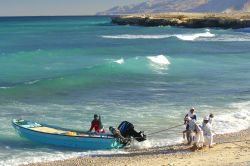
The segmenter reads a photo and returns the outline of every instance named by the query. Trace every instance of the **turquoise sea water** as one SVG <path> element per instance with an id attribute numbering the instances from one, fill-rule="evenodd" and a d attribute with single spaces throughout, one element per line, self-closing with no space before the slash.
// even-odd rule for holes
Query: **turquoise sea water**
<path id="1" fill-rule="evenodd" d="M 222 133 L 236 131 L 249 127 L 250 117 L 250 29 L 231 30 L 213 29 L 191 29 L 172 27 L 155 27 L 119 26 L 111 24 L 109 17 L 13 17 L 11 18 L 0 18 L 0 156 L 0 165 L 12 165 L 39 161 L 54 160 L 93 154 L 127 153 L 127 151 L 120 150 L 104 151 L 75 151 L 38 144 L 19 137 L 12 128 L 10 123 L 13 118 L 21 118 L 70 128 L 87 130 L 94 113 L 100 113 L 103 117 L 103 123 L 107 129 L 110 125 L 117 126 L 123 119 L 134 123 L 135 127 L 148 133 L 182 123 L 183 117 L 190 107 L 196 107 L 199 122 L 206 115 L 213 111 L 215 115 L 215 122 L 214 126 L 216 133 Z M 134 145 L 136 147 L 145 147 L 163 146 L 180 141 L 184 127 L 150 137 L 146 143 Z"/>

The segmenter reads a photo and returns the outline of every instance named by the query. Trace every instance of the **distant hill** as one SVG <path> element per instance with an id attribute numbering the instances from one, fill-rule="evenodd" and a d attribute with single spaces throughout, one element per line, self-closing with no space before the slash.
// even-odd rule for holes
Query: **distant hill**
<path id="1" fill-rule="evenodd" d="M 124 14 L 145 13 L 152 13 L 173 12 L 221 12 L 242 11 L 246 11 L 250 12 L 250 0 L 151 0 L 149 1 L 137 4 L 126 6 L 117 6 L 110 9 L 106 11 L 97 13 L 97 15 L 119 15 Z"/>
<path id="2" fill-rule="evenodd" d="M 250 4 L 250 0 L 208 0 L 208 2 L 203 4 L 192 10 L 194 12 L 219 12 L 236 11 L 250 11 L 249 9 Z"/>

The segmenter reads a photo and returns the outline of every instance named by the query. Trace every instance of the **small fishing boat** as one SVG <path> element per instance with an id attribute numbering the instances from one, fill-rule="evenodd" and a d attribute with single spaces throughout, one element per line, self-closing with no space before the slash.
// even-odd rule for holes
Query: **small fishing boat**
<path id="1" fill-rule="evenodd" d="M 111 134 L 99 134 L 86 132 L 67 129 L 39 123 L 23 120 L 18 120 L 14 119 L 13 118 L 12 123 L 13 126 L 20 136 L 34 141 L 36 142 L 63 147 L 75 148 L 84 149 L 98 150 L 103 149 L 121 148 L 125 145 L 119 143 L 115 137 Z"/>

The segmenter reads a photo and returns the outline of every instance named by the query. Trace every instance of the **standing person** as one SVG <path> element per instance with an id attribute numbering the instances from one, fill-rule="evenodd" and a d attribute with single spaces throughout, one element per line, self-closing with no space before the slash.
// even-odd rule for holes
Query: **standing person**
<path id="1" fill-rule="evenodd" d="M 203 131 L 204 141 L 204 145 L 208 145 L 211 149 L 213 144 L 213 139 L 212 126 L 209 122 L 209 117 L 205 117 L 203 120 L 203 123 L 201 127 Z"/>
<path id="2" fill-rule="evenodd" d="M 188 124 L 186 122 L 186 118 L 189 117 L 192 119 L 194 119 L 196 122 L 197 119 L 195 111 L 194 107 L 193 109 L 192 107 L 186 115 L 185 114 L 184 120 L 184 124 Z"/>
<path id="3" fill-rule="evenodd" d="M 193 108 L 191 108 L 189 112 L 185 115 L 184 120 L 184 124 L 186 124 L 186 129 L 183 133 L 183 137 L 185 138 L 185 133 L 186 135 L 186 139 L 187 137 L 188 144 L 191 144 L 192 141 L 190 140 L 191 138 L 191 131 L 193 126 L 191 126 L 189 126 L 190 124 L 189 124 L 192 119 L 191 125 L 197 120 L 196 114 L 195 113 L 195 109 Z"/>
<path id="4" fill-rule="evenodd" d="M 196 123 L 195 124 L 194 129 L 193 133 L 194 131 L 194 143 L 192 148 L 194 151 L 198 149 L 202 149 L 204 142 L 203 131 L 201 127 L 201 126 Z"/>
<path id="5" fill-rule="evenodd" d="M 101 133 L 99 132 L 104 133 L 105 133 L 105 131 L 101 121 L 101 116 L 99 116 L 96 114 L 94 114 L 94 118 L 91 123 L 91 128 L 90 126 L 89 132 L 93 132 L 92 131 L 94 128 L 96 133 Z"/>
<path id="6" fill-rule="evenodd" d="M 195 128 L 196 122 L 195 124 L 195 120 L 190 118 L 191 117 L 187 117 L 186 116 L 185 121 L 188 127 L 187 126 L 185 131 L 183 131 L 183 135 L 187 134 L 186 135 L 187 141 L 188 141 L 188 145 L 192 145 L 191 144 L 193 140 L 193 134 L 194 134 L 193 132 Z"/>
<path id="7" fill-rule="evenodd" d="M 209 118 L 209 122 L 212 126 L 213 123 L 213 119 L 214 117 L 213 113 L 210 113 Z"/>

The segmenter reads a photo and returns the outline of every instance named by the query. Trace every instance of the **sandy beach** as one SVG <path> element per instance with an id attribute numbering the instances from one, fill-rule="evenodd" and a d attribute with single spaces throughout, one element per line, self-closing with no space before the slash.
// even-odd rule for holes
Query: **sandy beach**
<path id="1" fill-rule="evenodd" d="M 245 166 L 250 165 L 250 128 L 236 133 L 225 134 L 221 135 L 216 135 L 215 138 L 216 145 L 212 148 L 205 148 L 201 150 L 193 152 L 190 150 L 190 146 L 186 146 L 185 144 L 181 144 L 170 146 L 154 148 L 137 150 L 126 150 L 131 153 L 123 155 L 101 156 L 83 157 L 72 159 L 65 160 L 61 161 L 56 161 L 44 163 L 37 163 L 27 165 L 29 166 L 91 166 L 104 165 L 109 166 L 113 165 L 122 166 L 171 166 L 175 165 L 178 166 L 197 166 L 201 165 L 212 166 L 216 165 L 225 166 Z"/>

